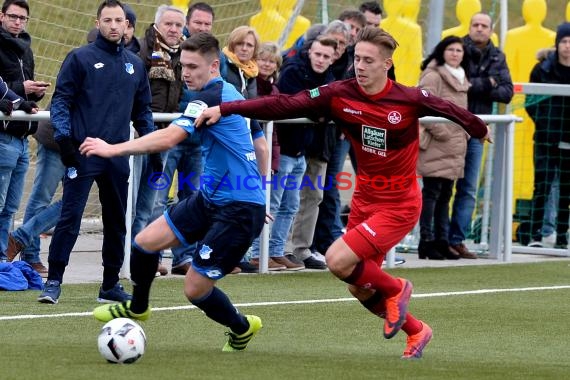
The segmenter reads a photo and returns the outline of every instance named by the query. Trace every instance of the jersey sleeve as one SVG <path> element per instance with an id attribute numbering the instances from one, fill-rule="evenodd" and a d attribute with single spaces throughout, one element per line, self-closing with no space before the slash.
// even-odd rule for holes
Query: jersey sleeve
<path id="1" fill-rule="evenodd" d="M 333 95 L 326 85 L 314 89 L 302 91 L 294 95 L 288 95 L 282 94 L 241 101 L 226 102 L 220 105 L 220 109 L 223 116 L 231 114 L 238 114 L 246 117 L 264 120 L 278 120 L 294 118 L 324 116 L 326 111 L 329 107 Z"/>
<path id="2" fill-rule="evenodd" d="M 195 126 L 195 121 L 208 106 L 206 103 L 200 100 L 194 100 L 189 102 L 183 114 L 178 118 L 172 121 L 171 123 L 182 128 L 189 134 L 194 133 L 196 129 Z"/>
<path id="3" fill-rule="evenodd" d="M 430 93 L 424 89 L 417 88 L 417 103 L 421 105 L 419 117 L 428 116 L 433 116 L 446 118 L 458 124 L 471 136 L 477 138 L 482 138 L 486 136 L 487 132 L 486 124 L 478 117 L 469 111 L 451 102 L 438 97 Z"/>

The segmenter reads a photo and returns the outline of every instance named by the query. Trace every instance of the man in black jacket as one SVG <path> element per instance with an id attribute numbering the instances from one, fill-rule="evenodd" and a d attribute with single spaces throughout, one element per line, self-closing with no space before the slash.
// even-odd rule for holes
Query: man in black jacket
<path id="1" fill-rule="evenodd" d="M 49 83 L 34 80 L 34 61 L 32 51 L 30 47 L 31 39 L 25 28 L 29 19 L 29 4 L 23 0 L 6 0 L 2 6 L 0 16 L 0 75 L 6 83 L 9 88 L 26 101 L 38 101 L 44 96 Z M 28 143 L 27 136 L 34 133 L 37 123 L 21 121 L 3 121 L 0 127 L 0 144 L 3 152 L 0 158 L 0 178 L 8 178 L 0 182 L 0 252 L 6 252 L 8 241 L 8 233 L 14 214 L 18 210 L 23 193 L 25 177 L 29 164 Z"/>
<path id="2" fill-rule="evenodd" d="M 526 109 L 535 124 L 534 143 L 534 181 L 533 202 L 531 212 L 531 225 L 532 241 L 529 246 L 542 246 L 543 234 L 543 221 L 545 213 L 546 200 L 551 192 L 553 182 L 558 174 L 560 182 L 560 189 L 557 210 L 556 237 L 555 247 L 567 249 L 568 243 L 567 237 L 569 217 L 570 191 L 570 134 L 568 126 L 570 122 L 570 97 L 564 96 L 557 96 L 529 95 L 526 100 Z M 570 23 L 563 23 L 558 26 L 555 42 L 555 51 L 540 51 L 539 61 L 534 67 L 530 75 L 530 82 L 537 83 L 562 84 L 570 85 Z"/>

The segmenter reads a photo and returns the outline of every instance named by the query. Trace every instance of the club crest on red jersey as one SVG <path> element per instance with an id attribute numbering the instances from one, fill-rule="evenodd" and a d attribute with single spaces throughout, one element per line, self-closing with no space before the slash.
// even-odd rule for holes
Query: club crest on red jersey
<path id="1" fill-rule="evenodd" d="M 392 124 L 397 124 L 401 122 L 402 118 L 401 114 L 397 111 L 391 111 L 388 115 L 388 121 Z"/>

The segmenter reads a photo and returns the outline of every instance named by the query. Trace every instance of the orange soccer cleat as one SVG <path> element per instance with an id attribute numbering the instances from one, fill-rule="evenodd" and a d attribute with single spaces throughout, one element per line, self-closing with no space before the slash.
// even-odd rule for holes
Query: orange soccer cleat
<path id="1" fill-rule="evenodd" d="M 395 336 L 405 322 L 409 302 L 412 292 L 413 286 L 411 282 L 400 277 L 398 280 L 402 283 L 402 290 L 396 295 L 386 299 L 385 303 L 386 307 L 386 315 L 383 334 L 386 339 L 389 339 Z"/>
<path id="2" fill-rule="evenodd" d="M 421 322 L 422 324 L 422 330 L 416 334 L 409 336 L 408 335 L 406 348 L 401 358 L 404 359 L 418 359 L 422 357 L 423 350 L 430 341 L 432 337 L 432 329 L 425 322 Z"/>

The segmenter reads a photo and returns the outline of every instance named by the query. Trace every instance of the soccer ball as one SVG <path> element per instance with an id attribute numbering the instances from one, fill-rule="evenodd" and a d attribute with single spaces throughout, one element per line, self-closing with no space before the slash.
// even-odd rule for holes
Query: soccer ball
<path id="1" fill-rule="evenodd" d="M 123 363 L 128 364 L 133 363 L 142 357 L 145 351 L 146 343 L 146 335 L 140 325 L 128 318 L 118 318 L 110 321 L 103 326 L 98 337 L 98 349 L 102 356 L 110 363 Z"/>

